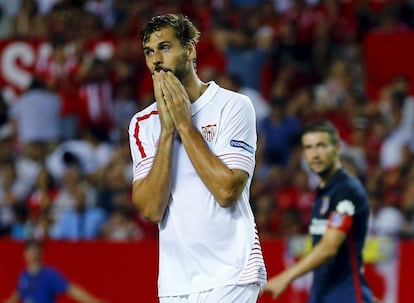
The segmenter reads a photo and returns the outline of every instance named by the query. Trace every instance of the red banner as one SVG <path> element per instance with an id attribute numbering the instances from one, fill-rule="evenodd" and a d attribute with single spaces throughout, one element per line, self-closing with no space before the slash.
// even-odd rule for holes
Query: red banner
<path id="1" fill-rule="evenodd" d="M 0 86 L 11 99 L 20 94 L 23 90 L 27 88 L 31 81 L 36 64 L 40 57 L 47 58 L 52 52 L 51 46 L 46 40 L 22 40 L 10 39 L 8 40 L 0 40 Z M 108 39 L 108 40 L 90 41 L 86 44 L 87 54 L 110 57 L 113 54 L 116 43 L 114 40 Z"/>
<path id="2" fill-rule="evenodd" d="M 365 86 L 366 92 L 370 99 L 377 102 L 380 95 L 380 89 L 389 84 L 395 75 L 405 75 L 411 84 L 411 92 L 414 93 L 414 62 L 413 58 L 414 50 L 414 30 L 403 29 L 405 30 L 383 31 L 374 31 L 366 35 L 363 46 L 365 70 Z"/>
<path id="3" fill-rule="evenodd" d="M 138 302 L 157 303 L 157 243 L 152 241 L 120 243 L 108 242 L 58 242 L 45 242 L 45 251 L 44 262 L 57 268 L 69 279 L 79 284 L 98 296 L 107 299 L 113 303 Z M 414 303 L 414 294 L 411 290 L 411 279 L 414 268 L 414 262 L 411 256 L 414 255 L 414 242 L 401 242 L 399 253 L 390 262 L 370 263 L 366 265 L 366 276 L 376 296 L 384 303 Z M 22 255 L 22 243 L 5 240 L 1 240 L 0 245 L 1 256 L 0 261 L 0 302 L 10 295 L 15 287 L 18 275 L 24 266 Z M 293 261 L 287 255 L 287 248 L 285 241 L 263 241 L 263 252 L 269 275 L 274 276 Z M 286 303 L 306 303 L 308 288 L 311 282 L 311 276 L 309 275 L 295 281 L 290 288 L 277 302 Z M 267 296 L 260 299 L 258 303 L 267 303 L 274 302 Z M 59 299 L 59 303 L 74 302 L 64 296 Z"/>

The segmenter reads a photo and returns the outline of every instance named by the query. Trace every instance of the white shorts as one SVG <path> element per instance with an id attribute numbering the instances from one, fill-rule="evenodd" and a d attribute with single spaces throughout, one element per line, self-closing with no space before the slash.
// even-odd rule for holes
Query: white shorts
<path id="1" fill-rule="evenodd" d="M 221 302 L 230 303 L 256 303 L 257 301 L 260 288 L 258 284 L 254 283 L 255 284 L 239 285 L 231 285 L 219 287 L 209 290 L 205 291 L 182 296 L 162 297 L 158 298 L 160 303 L 217 303 Z"/>

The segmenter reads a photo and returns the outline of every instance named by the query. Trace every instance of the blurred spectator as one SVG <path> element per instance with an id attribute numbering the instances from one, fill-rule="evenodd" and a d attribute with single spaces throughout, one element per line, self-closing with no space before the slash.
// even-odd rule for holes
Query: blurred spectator
<path id="1" fill-rule="evenodd" d="M 219 74 L 227 72 L 227 59 L 225 55 L 224 50 L 221 46 L 227 38 L 226 37 L 226 33 L 220 28 L 216 28 L 214 27 L 209 30 L 204 32 L 200 39 L 199 43 L 197 47 L 198 54 L 197 63 L 197 69 L 200 75 L 200 79 L 204 81 L 208 81 L 215 80 Z"/>
<path id="2" fill-rule="evenodd" d="M 125 167 L 122 162 L 119 161 L 117 162 L 114 161 L 106 167 L 102 173 L 102 179 L 99 183 L 100 185 L 98 191 L 97 205 L 103 209 L 108 215 L 112 213 L 115 209 L 121 207 L 127 207 L 131 205 L 130 190 L 130 185 L 129 187 L 130 180 L 127 180 L 124 171 Z"/>
<path id="3" fill-rule="evenodd" d="M 36 0 L 39 8 L 39 13 L 42 15 L 46 15 L 57 5 L 62 2 L 69 2 L 70 4 L 70 1 L 60 0 Z M 74 2 L 76 1 L 71 1 Z"/>
<path id="4" fill-rule="evenodd" d="M 82 138 L 75 140 L 69 140 L 61 143 L 54 151 L 50 153 L 46 160 L 47 167 L 56 180 L 60 180 L 62 177 L 68 161 L 70 162 L 75 161 L 80 165 L 81 172 L 93 181 L 93 176 L 109 162 L 113 150 L 113 146 L 107 142 L 107 138 L 108 134 L 103 130 L 95 127 L 85 129 L 82 133 Z"/>
<path id="5" fill-rule="evenodd" d="M 29 231 L 27 230 L 28 214 L 27 206 L 22 203 L 20 204 L 14 204 L 13 207 L 13 215 L 15 220 L 14 221 L 11 227 L 10 233 L 10 237 L 14 239 L 22 240 L 28 238 Z"/>
<path id="6" fill-rule="evenodd" d="M 5 16 L 10 17 L 14 17 L 18 12 L 21 7 L 22 0 L 16 0 L 12 1 L 8 0 L 0 0 L 0 6 Z"/>
<path id="7" fill-rule="evenodd" d="M 403 216 L 400 210 L 393 206 L 386 205 L 380 192 L 368 192 L 369 205 L 371 210 L 368 225 L 368 235 L 373 236 L 387 236 L 395 238 L 399 236 L 402 231 L 403 225 Z"/>
<path id="8" fill-rule="evenodd" d="M 225 54 L 227 63 L 227 70 L 229 73 L 237 75 L 239 77 L 243 87 L 250 87 L 259 91 L 261 90 L 261 77 L 263 68 L 267 58 L 267 54 L 268 50 L 260 47 L 257 42 L 254 32 L 249 32 L 248 29 L 241 27 L 237 27 L 231 30 L 227 29 L 224 33 L 223 45 L 221 47 Z"/>
<path id="9" fill-rule="evenodd" d="M 414 95 L 411 94 L 411 89 L 409 79 L 403 75 L 399 75 L 395 77 L 390 85 L 391 100 L 388 101 L 390 102 L 389 106 L 392 110 L 394 106 L 395 107 L 400 108 L 402 116 L 401 119 L 401 124 L 408 129 L 412 131 L 414 130 Z"/>
<path id="10" fill-rule="evenodd" d="M 40 55 L 36 63 L 35 70 L 35 75 L 43 80 L 49 89 L 59 95 L 61 101 L 61 105 L 59 113 L 59 139 L 64 140 L 73 138 L 77 135 L 79 120 L 79 93 L 78 76 L 80 65 L 78 55 L 73 44 L 68 43 L 62 34 L 52 34 L 49 40 L 51 49 L 49 54 Z"/>
<path id="11" fill-rule="evenodd" d="M 253 179 L 251 189 L 251 197 L 252 201 L 256 201 L 258 199 L 263 195 L 272 194 L 272 195 L 286 185 L 289 179 L 282 166 L 274 165 L 270 165 L 258 163 L 256 166 L 255 178 Z"/>
<path id="12" fill-rule="evenodd" d="M 282 69 L 290 68 L 294 66 L 298 73 L 302 78 L 306 74 L 309 79 L 313 77 L 312 73 L 310 74 L 311 69 L 312 55 L 310 46 L 300 42 L 298 36 L 298 25 L 295 21 L 286 20 L 278 24 L 275 35 L 275 42 L 272 46 L 271 51 L 271 60 L 273 71 L 269 71 L 274 74 L 272 79 L 276 80 Z"/>
<path id="13" fill-rule="evenodd" d="M 81 196 L 79 193 L 83 187 L 82 193 L 86 196 L 82 198 L 88 207 L 96 205 L 96 189 L 91 186 L 84 178 L 77 159 L 67 156 L 67 164 L 63 175 L 59 182 L 59 190 L 52 205 L 52 216 L 53 220 L 56 220 L 65 213 L 73 210 Z"/>
<path id="14" fill-rule="evenodd" d="M 113 211 L 106 222 L 102 227 L 101 232 L 101 238 L 109 240 L 118 241 L 139 240 L 144 238 L 144 233 L 139 227 L 133 219 L 133 210 L 131 207 L 121 206 L 117 206 Z"/>
<path id="15" fill-rule="evenodd" d="M 274 197 L 271 193 L 260 195 L 257 199 L 253 201 L 253 210 L 258 231 L 259 235 L 261 239 L 271 239 L 277 237 L 277 231 L 278 225 L 277 218 L 274 217 L 278 212 L 276 211 Z"/>
<path id="16" fill-rule="evenodd" d="M 393 3 L 386 3 L 382 10 L 379 14 L 377 23 L 374 30 L 383 32 L 399 30 L 404 30 L 408 29 L 408 24 L 403 22 L 402 21 L 401 16 L 399 10 L 399 6 Z"/>
<path id="17" fill-rule="evenodd" d="M 36 219 L 29 219 L 26 223 L 25 227 L 26 233 L 26 239 L 32 239 L 30 238 L 41 240 L 50 238 L 50 232 L 54 222 L 50 209 L 45 209 L 41 211 Z"/>
<path id="18" fill-rule="evenodd" d="M 10 232 L 12 226 L 16 221 L 14 209 L 15 205 L 22 204 L 29 193 L 30 188 L 28 188 L 24 182 L 17 176 L 15 164 L 16 163 L 12 160 L 0 162 L 0 235 L 8 235 Z"/>
<path id="19" fill-rule="evenodd" d="M 300 217 L 300 221 L 305 222 L 310 222 L 310 215 L 314 197 L 315 197 L 315 191 L 310 188 L 308 173 L 301 169 L 295 171 L 291 182 L 290 182 L 279 190 L 275 192 L 275 199 L 277 202 L 277 211 L 283 213 L 289 209 L 293 209 L 297 210 Z M 295 216 L 297 214 L 291 214 Z"/>
<path id="20" fill-rule="evenodd" d="M 34 78 L 27 91 L 21 96 L 20 96 L 11 109 L 11 118 L 15 126 L 15 131 L 18 140 L 23 146 L 33 143 L 41 142 L 47 144 L 54 144 L 58 142 L 60 134 L 59 131 L 60 127 L 59 122 L 59 113 L 61 102 L 58 96 L 46 88 L 42 80 Z"/>
<path id="21" fill-rule="evenodd" d="M 0 39 L 4 39 L 8 38 L 11 35 L 13 27 L 13 18 L 6 13 L 4 8 L 0 6 Z"/>
<path id="22" fill-rule="evenodd" d="M 237 75 L 226 73 L 222 73 L 216 79 L 217 83 L 221 86 L 230 90 L 241 93 L 249 97 L 255 109 L 257 123 L 261 123 L 262 120 L 268 116 L 270 112 L 270 108 L 269 104 L 263 97 L 260 92 L 252 88 L 248 87 L 243 87 L 239 77 Z"/>
<path id="23" fill-rule="evenodd" d="M 81 240 L 98 238 L 100 230 L 106 219 L 105 214 L 103 210 L 87 203 L 86 198 L 85 188 L 78 184 L 76 184 L 72 190 L 73 205 L 58 216 L 54 224 L 51 228 L 50 233 L 51 238 L 56 239 Z"/>
<path id="24" fill-rule="evenodd" d="M 84 6 L 85 10 L 96 15 L 100 18 L 102 22 L 105 27 L 112 27 L 115 21 L 115 18 L 113 8 L 113 1 L 111 0 L 86 0 Z"/>
<path id="25" fill-rule="evenodd" d="M 341 103 L 346 97 L 348 93 L 352 91 L 353 80 L 351 72 L 351 66 L 347 60 L 340 58 L 335 58 L 331 63 L 327 74 L 324 80 L 320 84 L 316 85 L 315 89 L 315 93 L 316 101 L 318 105 L 324 112 L 328 112 L 334 109 L 341 104 Z"/>
<path id="26" fill-rule="evenodd" d="M 403 146 L 409 143 L 414 133 L 414 129 L 408 128 L 402 124 L 402 113 L 401 108 L 392 108 L 392 126 L 389 127 L 389 131 L 384 139 L 380 148 L 379 161 L 379 165 L 384 169 L 391 169 L 397 167 L 401 164 L 402 158 L 402 154 Z"/>
<path id="27" fill-rule="evenodd" d="M 406 238 L 410 238 L 414 237 L 414 166 L 411 166 L 411 173 L 406 180 L 406 184 L 402 194 L 401 208 L 403 215 L 403 225 L 401 235 Z"/>
<path id="28" fill-rule="evenodd" d="M 45 19 L 40 13 L 37 0 L 21 0 L 21 4 L 20 8 L 14 18 L 14 20 L 12 36 L 18 38 L 43 38 L 46 36 L 47 30 Z"/>
<path id="29" fill-rule="evenodd" d="M 95 57 L 90 64 L 82 67 L 82 69 L 79 74 L 80 82 L 80 97 L 81 129 L 95 127 L 107 131 L 113 126 L 113 115 L 112 115 L 114 106 L 113 93 L 113 85 L 110 78 L 111 68 L 111 62 L 103 60 Z"/>
<path id="30" fill-rule="evenodd" d="M 380 150 L 384 140 L 388 132 L 386 127 L 384 127 L 385 122 L 383 117 L 379 116 L 375 116 L 368 118 L 370 123 L 367 126 L 367 130 L 366 130 L 364 139 L 365 143 L 365 147 L 366 155 L 367 159 L 368 169 L 371 172 L 378 168 L 379 166 Z"/>
<path id="31" fill-rule="evenodd" d="M 25 147 L 24 151 L 17 150 L 19 151 L 15 151 L 17 155 L 15 158 L 16 166 L 16 172 L 20 179 L 24 182 L 26 187 L 32 189 L 35 183 L 37 177 L 39 173 L 45 162 L 47 156 L 53 148 L 53 146 L 49 146 L 41 142 L 33 142 Z"/>
<path id="32" fill-rule="evenodd" d="M 304 235 L 306 232 L 305 224 L 302 215 L 298 209 L 291 207 L 293 208 L 288 208 L 282 212 L 281 217 L 281 221 L 279 233 L 279 237 L 284 238 L 291 238 L 291 237 Z"/>
<path id="33" fill-rule="evenodd" d="M 114 99 L 113 120 L 113 126 L 111 130 L 111 142 L 120 142 L 121 138 L 123 132 L 127 132 L 128 127 L 130 118 L 139 110 L 138 103 L 133 93 L 132 88 L 128 83 L 123 83 L 117 86 L 116 95 Z"/>
<path id="34" fill-rule="evenodd" d="M 279 165 L 285 168 L 288 164 L 290 155 L 292 152 L 294 147 L 298 144 L 302 126 L 300 121 L 296 116 L 287 114 L 287 102 L 289 101 L 284 98 L 271 100 L 271 105 L 270 115 L 261 122 L 258 127 L 259 136 L 258 143 L 258 149 L 259 157 L 263 157 L 264 163 L 271 165 Z"/>
<path id="35" fill-rule="evenodd" d="M 403 153 L 402 155 L 403 146 L 410 143 L 410 141 L 414 136 L 414 96 L 410 96 L 410 89 L 408 81 L 404 76 L 396 76 L 391 83 L 383 88 L 382 93 L 382 100 L 380 100 L 380 109 L 385 121 L 387 121 L 387 133 L 380 148 L 379 163 L 382 168 L 387 169 L 393 168 L 398 166 L 401 164 Z"/>
<path id="36" fill-rule="evenodd" d="M 10 112 L 10 107 L 8 103 L 3 96 L 4 95 L 0 93 L 0 140 L 3 140 L 9 138 L 12 134 L 12 126 L 10 122 L 10 115 L 9 110 Z"/>
<path id="37" fill-rule="evenodd" d="M 58 189 L 52 176 L 46 167 L 42 167 L 37 175 L 36 182 L 27 200 L 28 216 L 31 220 L 37 220 L 42 213 L 49 212 L 56 197 L 58 193 Z"/>

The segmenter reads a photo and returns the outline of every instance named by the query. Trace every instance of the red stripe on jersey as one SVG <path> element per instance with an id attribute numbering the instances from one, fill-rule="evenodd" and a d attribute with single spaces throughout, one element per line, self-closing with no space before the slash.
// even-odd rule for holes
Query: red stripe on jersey
<path id="1" fill-rule="evenodd" d="M 349 250 L 351 261 L 352 274 L 353 278 L 353 282 L 355 290 L 356 302 L 359 303 L 363 303 L 362 296 L 362 290 L 360 281 L 359 276 L 359 271 L 357 259 L 355 249 L 355 244 L 353 239 L 351 235 L 349 237 Z"/>
<path id="2" fill-rule="evenodd" d="M 262 254 L 257 228 L 255 226 L 255 237 L 248 261 L 242 275 L 239 279 L 238 284 L 244 285 L 242 284 L 258 283 L 261 285 L 265 283 L 267 278 L 267 274 Z"/>
<path id="3" fill-rule="evenodd" d="M 334 211 L 330 215 L 328 221 L 328 228 L 333 228 L 344 232 L 344 234 L 348 232 L 352 225 L 353 219 L 353 217 L 346 214 L 342 214 Z"/>
<path id="4" fill-rule="evenodd" d="M 151 112 L 150 113 L 143 116 L 137 117 L 136 122 L 134 133 L 134 137 L 136 141 L 137 146 L 141 155 L 141 158 L 145 158 L 146 156 L 143 146 L 139 138 L 139 131 L 140 129 L 139 122 L 147 119 L 152 115 L 158 114 L 158 110 L 157 112 L 156 110 Z"/>

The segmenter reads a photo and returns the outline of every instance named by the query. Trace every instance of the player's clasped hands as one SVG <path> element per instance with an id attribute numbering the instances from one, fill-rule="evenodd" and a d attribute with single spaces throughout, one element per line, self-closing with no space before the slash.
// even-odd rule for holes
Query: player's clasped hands
<path id="1" fill-rule="evenodd" d="M 166 96 L 164 96 L 161 87 L 162 77 L 159 72 L 154 72 L 153 75 L 154 94 L 156 99 L 157 107 L 160 119 L 161 124 L 164 130 L 168 131 L 169 132 L 173 132 L 175 131 L 175 127 L 172 119 L 167 107 L 166 102 Z"/>
<path id="2" fill-rule="evenodd" d="M 173 72 L 161 70 L 154 72 L 154 84 L 155 98 L 156 96 L 158 110 L 164 127 L 168 128 L 168 130 L 177 129 L 177 130 L 190 124 L 191 124 L 191 104 L 188 95 L 180 81 L 176 77 Z"/>

